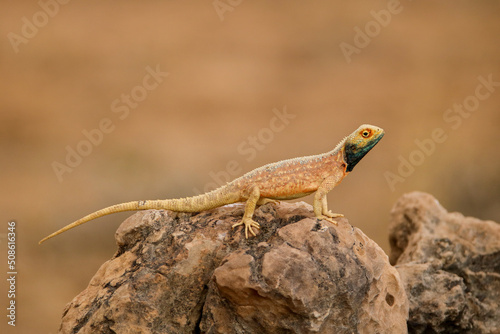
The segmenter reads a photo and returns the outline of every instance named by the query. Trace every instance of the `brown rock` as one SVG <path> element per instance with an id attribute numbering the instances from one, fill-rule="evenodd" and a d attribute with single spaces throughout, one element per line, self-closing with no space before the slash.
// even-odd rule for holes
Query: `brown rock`
<path id="1" fill-rule="evenodd" d="M 257 237 L 246 240 L 240 229 L 231 230 L 231 225 L 240 220 L 243 212 L 243 205 L 232 205 L 197 214 L 176 214 L 171 212 L 154 210 L 137 213 L 122 224 L 115 235 L 119 249 L 113 258 L 101 266 L 87 288 L 66 307 L 60 329 L 62 333 L 319 333 L 405 333 L 408 310 L 408 302 L 398 272 L 389 264 L 387 256 L 379 247 L 345 219 L 338 220 L 338 226 L 312 218 L 311 207 L 304 203 L 265 204 L 256 210 L 255 217 L 262 227 Z"/>
<path id="2" fill-rule="evenodd" d="M 500 333 L 500 235 L 500 225 L 494 222 L 465 217 L 459 213 L 448 213 L 433 196 L 424 193 L 415 192 L 402 196 L 392 210 L 392 222 L 390 227 L 391 263 L 395 264 L 403 279 L 410 302 L 410 315 L 408 326 L 410 333 Z"/>

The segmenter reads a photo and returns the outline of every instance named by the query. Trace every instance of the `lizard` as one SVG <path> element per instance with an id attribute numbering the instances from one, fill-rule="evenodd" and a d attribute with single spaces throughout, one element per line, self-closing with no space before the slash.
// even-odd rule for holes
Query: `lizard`
<path id="1" fill-rule="evenodd" d="M 248 231 L 251 235 L 256 236 L 254 229 L 260 229 L 260 224 L 252 219 L 256 206 L 281 200 L 295 199 L 315 193 L 313 203 L 313 211 L 316 218 L 328 220 L 336 224 L 333 219 L 344 215 L 333 213 L 328 209 L 327 200 L 327 193 L 338 185 L 353 169 L 357 164 L 380 140 L 384 135 L 384 130 L 372 125 L 364 124 L 339 142 L 337 146 L 332 150 L 323 154 L 294 158 L 268 164 L 255 169 L 212 191 L 197 196 L 175 199 L 133 201 L 110 206 L 90 214 L 62 228 L 41 240 L 39 244 L 68 230 L 94 219 L 110 214 L 119 212 L 155 209 L 165 209 L 177 212 L 199 212 L 238 202 L 245 202 L 244 213 L 241 221 L 233 225 L 232 228 L 243 225 L 245 230 L 245 237 L 248 238 Z"/>

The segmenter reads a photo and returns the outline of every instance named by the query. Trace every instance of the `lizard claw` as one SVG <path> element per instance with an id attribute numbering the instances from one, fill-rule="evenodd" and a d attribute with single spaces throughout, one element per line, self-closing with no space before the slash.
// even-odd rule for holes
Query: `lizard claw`
<path id="1" fill-rule="evenodd" d="M 242 221 L 233 225 L 232 228 L 234 228 L 241 225 L 245 225 L 245 236 L 247 240 L 248 238 L 248 230 L 254 236 L 256 236 L 255 232 L 252 229 L 252 227 L 259 229 L 260 229 L 260 224 L 250 218 L 243 218 Z"/>

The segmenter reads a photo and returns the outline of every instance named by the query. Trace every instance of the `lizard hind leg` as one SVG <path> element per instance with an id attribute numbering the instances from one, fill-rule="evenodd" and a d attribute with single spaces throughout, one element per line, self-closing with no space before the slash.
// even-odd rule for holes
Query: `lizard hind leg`
<path id="1" fill-rule="evenodd" d="M 233 225 L 232 228 L 242 225 L 246 226 L 245 227 L 245 236 L 248 240 L 248 230 L 253 236 L 257 236 L 256 235 L 252 228 L 260 229 L 260 224 L 252 219 L 256 206 L 260 200 L 260 189 L 256 186 L 251 187 L 251 192 L 246 202 L 244 215 L 243 216 L 242 221 Z"/>

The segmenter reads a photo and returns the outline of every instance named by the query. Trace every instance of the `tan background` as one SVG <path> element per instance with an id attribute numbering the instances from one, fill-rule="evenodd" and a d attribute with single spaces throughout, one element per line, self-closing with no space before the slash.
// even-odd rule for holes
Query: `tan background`
<path id="1" fill-rule="evenodd" d="M 386 130 L 386 136 L 343 183 L 328 196 L 331 210 L 340 212 L 388 251 L 387 228 L 391 206 L 402 193 L 417 190 L 433 193 L 448 210 L 500 222 L 499 196 L 500 86 L 455 129 L 442 118 L 447 109 L 475 94 L 479 75 L 500 82 L 499 3 L 494 1 L 402 1 L 391 19 L 348 63 L 340 47 L 342 42 L 354 45 L 355 28 L 376 27 L 371 11 L 387 10 L 388 1 L 329 1 L 301 2 L 279 1 L 245 1 L 224 13 L 222 21 L 211 1 L 72 1 L 59 7 L 59 11 L 15 52 L 8 33 L 22 34 L 23 16 L 29 21 L 41 10 L 36 1 L 2 1 L 0 28 L 0 118 L 1 182 L 0 213 L 3 272 L 7 272 L 5 236 L 9 219 L 17 220 L 18 273 L 17 290 L 17 327 L 8 333 L 56 333 L 64 305 L 86 287 L 93 274 L 115 251 L 113 233 L 129 213 L 107 216 L 38 247 L 38 239 L 94 210 L 123 201 L 188 196 L 213 181 L 209 174 L 226 170 L 226 164 L 234 159 L 243 173 L 261 165 L 281 159 L 325 152 L 362 123 L 376 124 Z M 60 183 L 52 167 L 54 161 L 65 163 L 67 145 L 74 149 L 85 138 L 81 131 L 95 129 L 103 118 L 109 118 L 115 127 Z M 111 110 L 111 103 L 142 83 L 147 67 L 158 67 L 170 75 L 122 120 Z M 401 158 L 417 157 L 415 140 L 428 139 L 435 128 L 442 128 L 447 138 L 392 190 L 383 173 L 397 173 Z M 249 137 L 267 135 L 274 109 L 284 110 L 296 117 L 263 145 L 252 160 L 238 150 L 239 145 L 250 147 Z M 4 334 L 7 286 L 2 278 L 0 329 Z"/>

